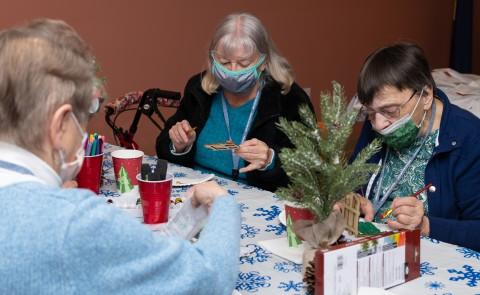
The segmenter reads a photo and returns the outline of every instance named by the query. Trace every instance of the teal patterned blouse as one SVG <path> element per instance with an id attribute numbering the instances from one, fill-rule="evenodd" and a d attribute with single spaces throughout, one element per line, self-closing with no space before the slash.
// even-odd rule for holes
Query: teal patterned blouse
<path id="1" fill-rule="evenodd" d="M 380 215 L 391 207 L 394 197 L 405 197 L 411 195 L 421 189 L 425 186 L 424 179 L 426 166 L 431 157 L 439 131 L 437 129 L 427 137 L 424 147 L 419 152 L 417 156 L 407 170 L 402 178 L 392 192 L 389 198 L 385 202 L 375 216 L 374 222 L 386 222 L 387 219 L 394 219 L 393 213 L 385 219 L 381 219 Z M 394 181 L 402 169 L 411 158 L 417 149 L 422 143 L 424 137 L 418 137 L 415 142 L 411 146 L 398 151 L 390 148 L 389 156 L 385 163 L 384 177 L 381 189 L 380 199 Z M 424 203 L 425 214 L 428 214 L 427 192 L 423 192 L 418 198 Z M 378 187 L 377 185 L 371 194 L 371 199 L 376 194 Z M 377 184 L 381 181 L 379 180 Z"/>

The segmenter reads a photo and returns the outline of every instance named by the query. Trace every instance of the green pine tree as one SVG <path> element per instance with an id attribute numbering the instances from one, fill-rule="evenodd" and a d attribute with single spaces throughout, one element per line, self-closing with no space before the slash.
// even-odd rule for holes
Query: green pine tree
<path id="1" fill-rule="evenodd" d="M 319 128 L 314 114 L 306 104 L 299 108 L 299 112 L 302 122 L 288 121 L 284 118 L 280 118 L 278 125 L 279 129 L 285 133 L 295 147 L 282 149 L 279 155 L 284 170 L 292 182 L 287 187 L 279 188 L 276 192 L 280 198 L 309 209 L 315 214 L 318 222 L 325 220 L 331 212 L 335 203 L 339 201 L 348 193 L 354 191 L 368 181 L 368 177 L 376 169 L 376 165 L 365 162 L 380 150 L 380 141 L 374 141 L 361 152 L 353 163 L 349 164 L 345 154 L 345 147 L 352 130 L 358 114 L 358 110 L 347 110 L 346 101 L 343 88 L 339 83 L 333 81 L 333 93 L 321 93 L 321 116 L 322 120 Z"/>

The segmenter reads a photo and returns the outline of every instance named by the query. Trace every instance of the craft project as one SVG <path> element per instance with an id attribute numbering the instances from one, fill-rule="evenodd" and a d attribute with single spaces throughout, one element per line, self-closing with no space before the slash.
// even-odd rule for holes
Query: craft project
<path id="1" fill-rule="evenodd" d="M 360 202 L 359 195 L 355 193 L 348 193 L 344 200 L 344 207 L 342 211 L 346 224 L 346 228 L 349 232 L 349 233 L 353 235 L 358 236 L 359 232 L 358 226 L 359 222 L 360 212 Z"/>
<path id="2" fill-rule="evenodd" d="M 358 234 L 363 235 L 373 235 L 380 234 L 381 232 L 381 230 L 376 227 L 372 222 L 358 222 Z"/>
<path id="3" fill-rule="evenodd" d="M 206 148 L 216 151 L 235 150 L 239 148 L 240 147 L 233 142 L 233 141 L 228 140 L 224 143 L 206 144 L 205 145 Z"/>

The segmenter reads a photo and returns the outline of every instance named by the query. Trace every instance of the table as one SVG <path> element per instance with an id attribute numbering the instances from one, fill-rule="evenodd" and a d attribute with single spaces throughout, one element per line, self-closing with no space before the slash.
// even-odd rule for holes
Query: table
<path id="1" fill-rule="evenodd" d="M 258 246 L 258 242 L 286 236 L 286 228 L 278 221 L 278 216 L 283 209 L 283 203 L 273 193 L 237 182 L 217 177 L 216 181 L 237 199 L 242 213 L 242 223 L 240 233 L 243 256 L 239 258 L 240 271 L 235 289 L 242 294 L 256 293 L 261 294 L 304 294 L 301 271 L 301 266 L 280 258 Z M 405 284 L 389 289 L 396 294 L 480 294 L 480 253 L 472 250 L 441 242 L 437 240 L 428 238 L 421 238 L 421 277 Z M 120 148 L 110 145 L 106 145 L 103 167 L 103 180 L 100 195 L 115 200 L 121 196 L 116 191 L 110 152 Z M 202 173 L 185 167 L 169 164 L 169 173 L 179 176 Z M 177 187 L 172 190 L 172 198 L 183 198 L 188 187 Z M 135 217 L 142 218 L 140 208 L 126 210 Z M 155 157 L 145 156 L 144 162 L 154 163 Z M 173 211 L 178 210 L 177 205 L 173 205 Z"/>

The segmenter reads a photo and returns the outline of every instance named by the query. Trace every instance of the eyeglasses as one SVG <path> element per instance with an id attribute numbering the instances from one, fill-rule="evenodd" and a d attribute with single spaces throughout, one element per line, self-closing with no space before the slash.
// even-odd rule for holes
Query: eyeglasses
<path id="1" fill-rule="evenodd" d="M 214 51 L 211 51 L 211 55 L 212 59 L 220 64 L 225 67 L 229 65 L 230 64 L 235 64 L 242 68 L 247 68 L 251 66 L 257 62 L 264 55 L 260 55 L 257 59 L 253 60 L 251 56 L 239 59 L 240 60 L 231 60 L 218 54 Z"/>
<path id="2" fill-rule="evenodd" d="M 378 111 L 363 105 L 360 111 L 361 115 L 367 116 L 369 120 L 373 119 L 376 113 L 378 113 L 388 120 L 396 119 L 399 118 L 401 109 L 404 106 L 414 97 L 417 92 L 416 89 L 409 98 L 408 100 L 407 100 L 403 103 L 399 105 L 395 105 L 389 106 L 382 108 Z"/>

